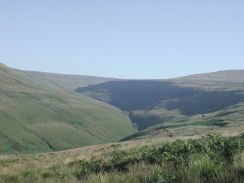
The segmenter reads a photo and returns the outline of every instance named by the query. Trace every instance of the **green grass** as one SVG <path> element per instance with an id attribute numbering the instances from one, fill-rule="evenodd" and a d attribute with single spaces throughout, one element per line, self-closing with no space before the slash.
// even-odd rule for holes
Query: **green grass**
<path id="1" fill-rule="evenodd" d="M 26 153 L 26 151 L 33 152 L 45 152 L 52 151 L 75 148 L 90 145 L 112 142 L 117 141 L 126 136 L 135 132 L 132 126 L 130 119 L 118 109 L 114 107 L 87 97 L 72 91 L 67 91 L 56 88 L 53 88 L 37 84 L 24 78 L 14 71 L 4 66 L 0 66 L 0 99 L 1 103 L 0 108 L 0 152 L 5 153 L 13 153 L 17 152 Z"/>
<path id="2" fill-rule="evenodd" d="M 244 135 L 242 134 L 232 137 L 224 137 L 220 135 L 207 135 L 197 139 L 177 140 L 171 142 L 161 141 L 147 143 L 143 145 L 138 145 L 143 141 L 135 143 L 130 148 L 130 143 L 124 144 L 111 145 L 104 148 L 97 149 L 87 148 L 82 151 L 72 152 L 62 152 L 51 155 L 46 154 L 13 156 L 0 157 L 0 167 L 2 170 L 0 173 L 0 182 L 47 182 L 45 183 L 54 182 L 89 182 L 93 183 L 108 182 L 139 182 L 146 183 L 151 182 L 174 183 L 180 182 L 184 183 L 193 182 L 191 183 L 218 182 L 244 182 L 244 176 L 243 172 L 244 168 L 244 158 L 243 154 L 244 146 Z"/>
<path id="3" fill-rule="evenodd" d="M 174 124 L 165 126 L 163 127 L 168 129 L 177 128 L 191 126 L 220 126 L 222 127 L 228 124 L 227 122 L 222 122 L 225 121 L 221 119 L 217 120 L 215 119 L 211 119 L 209 120 L 202 121 L 198 122 L 190 123 L 186 123 Z"/>

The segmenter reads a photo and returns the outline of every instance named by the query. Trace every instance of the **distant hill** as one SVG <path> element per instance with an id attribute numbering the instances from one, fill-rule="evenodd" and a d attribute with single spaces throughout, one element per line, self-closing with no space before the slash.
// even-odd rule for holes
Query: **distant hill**
<path id="1" fill-rule="evenodd" d="M 132 122 L 137 124 L 139 130 L 144 130 L 150 127 L 168 122 L 176 122 L 191 117 L 212 114 L 216 112 L 224 111 L 233 106 L 236 106 L 244 102 L 244 70 L 239 71 L 224 71 L 220 72 L 189 76 L 180 78 L 165 80 L 138 80 L 112 81 L 90 86 L 77 88 L 76 91 L 83 93 L 91 97 L 108 103 L 115 106 L 128 113 Z"/>
<path id="2" fill-rule="evenodd" d="M 114 142 L 133 133 L 135 131 L 128 116 L 124 114 L 118 109 L 112 106 L 77 93 L 72 91 L 66 91 L 59 88 L 70 89 L 75 86 L 75 81 L 72 85 L 71 79 L 67 79 L 67 86 L 58 78 L 69 78 L 50 74 L 59 81 L 54 84 L 55 88 L 49 85 L 45 86 L 47 82 L 54 80 L 46 78 L 42 80 L 40 75 L 39 82 L 45 84 L 43 85 L 37 84 L 38 82 L 34 82 L 39 76 L 29 75 L 33 79 L 29 80 L 17 71 L 9 68 L 0 63 L 0 99 L 1 103 L 0 108 L 0 152 L 17 152 L 30 151 L 43 152 L 58 150 L 67 149 L 102 143 Z M 76 81 L 80 84 L 84 81 Z M 98 80 L 95 82 L 103 82 Z"/>
<path id="3" fill-rule="evenodd" d="M 198 74 L 176 78 L 177 81 L 177 79 L 184 80 L 193 80 L 208 81 L 206 80 L 213 81 L 217 81 L 222 82 L 220 81 L 227 82 L 239 82 L 243 83 L 244 75 L 244 70 L 227 70 L 225 71 L 221 71 L 209 73 L 202 74 Z"/>
<path id="4" fill-rule="evenodd" d="M 101 83 L 109 81 L 116 81 L 120 79 L 110 78 L 96 77 L 92 76 L 72 75 L 60 74 L 48 73 L 42 72 L 28 71 L 14 70 L 22 76 L 27 79 L 35 82 L 35 83 L 51 87 L 54 87 L 68 90 L 72 90 L 72 91 L 79 87 L 83 86 L 87 86 Z"/>
<path id="5" fill-rule="evenodd" d="M 190 136 L 196 136 L 204 134 L 215 133 L 220 133 L 226 135 L 235 135 L 244 132 L 244 102 L 240 103 L 217 111 L 204 114 L 195 115 L 189 116 L 183 116 L 179 119 L 166 121 L 150 127 L 135 133 L 121 140 L 121 141 L 134 140 L 149 139 L 154 138 L 158 139 L 159 138 L 169 138 L 167 137 L 174 138 L 179 138 L 187 135 L 189 139 Z"/>

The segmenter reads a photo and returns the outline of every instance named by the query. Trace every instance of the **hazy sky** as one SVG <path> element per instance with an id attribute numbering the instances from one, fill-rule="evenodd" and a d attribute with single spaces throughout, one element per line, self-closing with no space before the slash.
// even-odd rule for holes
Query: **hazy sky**
<path id="1" fill-rule="evenodd" d="M 0 62 L 10 67 L 25 70 L 32 70 L 59 73 L 100 76 L 122 78 L 156 78 L 160 79 L 221 70 L 238 69 L 244 69 L 244 0 L 69 0 L 0 0 Z"/>

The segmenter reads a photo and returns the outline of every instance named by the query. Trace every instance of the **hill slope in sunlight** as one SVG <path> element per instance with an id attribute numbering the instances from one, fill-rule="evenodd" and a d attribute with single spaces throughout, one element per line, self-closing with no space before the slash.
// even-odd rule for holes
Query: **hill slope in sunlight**
<path id="1" fill-rule="evenodd" d="M 49 151 L 67 149 L 101 143 L 114 142 L 135 132 L 130 121 L 128 116 L 124 115 L 120 110 L 114 107 L 71 91 L 66 91 L 56 88 L 40 85 L 21 76 L 18 72 L 0 64 L 0 99 L 1 103 L 0 110 L 0 152 L 19 151 Z"/>

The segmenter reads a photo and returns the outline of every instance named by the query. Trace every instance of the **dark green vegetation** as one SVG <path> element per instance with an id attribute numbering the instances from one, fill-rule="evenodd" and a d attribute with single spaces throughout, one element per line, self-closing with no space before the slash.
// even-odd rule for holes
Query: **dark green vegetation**
<path id="1" fill-rule="evenodd" d="M 0 99 L 1 103 L 0 108 L 0 152 L 5 153 L 28 153 L 54 151 L 64 149 L 68 149 L 101 143 L 114 142 L 135 132 L 129 119 L 128 116 L 124 115 L 120 110 L 114 107 L 71 91 L 67 91 L 52 87 L 41 85 L 25 78 L 17 72 L 1 64 L 0 67 Z"/>
<path id="2" fill-rule="evenodd" d="M 201 126 L 225 127 L 236 126 L 236 123 L 242 124 L 244 117 L 243 113 L 244 93 L 244 71 L 224 71 L 208 74 L 196 75 L 168 80 L 137 80 L 115 81 L 111 81 L 85 87 L 79 87 L 76 91 L 83 93 L 93 98 L 106 102 L 119 108 L 129 115 L 131 121 L 137 125 L 139 131 L 155 132 L 159 125 L 166 130 L 170 123 L 180 123 L 176 127 Z M 220 124 L 208 122 L 214 120 L 223 120 Z M 142 136 L 146 133 L 137 132 L 136 136 Z"/>
<path id="3" fill-rule="evenodd" d="M 81 167 L 81 170 L 74 175 L 79 179 L 85 179 L 90 174 L 94 174 L 108 172 L 127 172 L 130 166 L 134 164 L 142 163 L 161 166 L 163 166 L 154 172 L 152 177 L 148 178 L 146 182 L 221 182 L 223 181 L 228 182 L 238 178 L 239 181 L 244 180 L 244 176 L 242 170 L 236 170 L 236 175 L 226 174 L 233 166 L 236 155 L 241 153 L 244 149 L 244 134 L 238 135 L 240 136 L 227 138 L 217 135 L 209 135 L 200 139 L 188 140 L 177 140 L 171 143 L 165 143 L 161 145 L 148 146 L 144 146 L 140 148 L 125 151 L 121 150 L 114 151 L 111 153 L 106 153 L 98 157 L 93 157 L 89 160 L 83 160 L 69 163 L 69 166 Z M 138 177 L 139 181 L 144 178 L 142 177 Z"/>
<path id="4" fill-rule="evenodd" d="M 207 182 L 215 183 L 219 182 L 228 183 L 232 182 L 239 183 L 244 182 L 244 176 L 243 172 L 244 168 L 243 152 L 244 148 L 244 134 L 232 137 L 225 137 L 218 135 L 206 135 L 198 139 L 180 140 L 176 140 L 172 142 L 167 142 L 163 141 L 152 144 L 146 144 L 141 146 L 137 145 L 133 147 L 125 149 L 127 144 L 115 144 L 105 148 L 93 152 L 86 149 L 86 157 L 82 152 L 67 155 L 63 153 L 50 155 L 38 155 L 26 156 L 0 157 L 0 168 L 4 169 L 0 174 L 0 182 L 43 182 L 49 183 L 54 182 L 89 182 L 93 183 L 108 182 L 121 182 L 131 183 L 129 182 L 142 183 L 156 182 L 165 183 L 209 183 Z"/>

